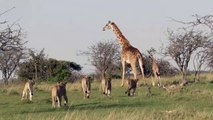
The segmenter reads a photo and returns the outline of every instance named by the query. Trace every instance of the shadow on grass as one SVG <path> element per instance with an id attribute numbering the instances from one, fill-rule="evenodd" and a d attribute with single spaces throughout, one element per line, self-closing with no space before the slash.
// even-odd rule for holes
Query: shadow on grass
<path id="1" fill-rule="evenodd" d="M 78 110 L 80 111 L 84 110 L 88 110 L 107 109 L 116 108 L 120 109 L 129 107 L 130 108 L 141 107 L 146 106 L 147 103 L 143 103 L 139 102 L 135 103 L 136 102 L 132 103 L 114 103 L 110 104 L 98 102 L 93 102 L 89 103 L 84 103 L 75 105 L 67 106 L 63 106 L 59 108 L 53 108 L 50 106 L 49 106 L 46 108 L 39 108 L 27 110 L 23 110 L 15 111 L 11 114 L 21 114 L 38 113 L 43 113 L 54 112 L 52 113 L 57 112 L 62 112 Z M 9 115 L 12 113 L 3 113 L 4 115 L 8 114 Z M 2 114 L 1 112 L 0 115 Z"/>
<path id="2" fill-rule="evenodd" d="M 133 102 L 135 103 L 116 103 L 106 104 L 108 103 L 94 102 L 96 103 L 92 103 L 82 104 L 74 105 L 70 106 L 70 109 L 68 110 L 92 110 L 97 109 L 95 110 L 100 109 L 107 109 L 116 108 L 120 109 L 128 107 L 132 108 L 137 107 L 142 107 L 146 105 L 146 103 L 139 102 L 137 103 Z"/>
<path id="3" fill-rule="evenodd" d="M 56 108 L 48 107 L 47 108 L 43 108 L 33 109 L 25 110 L 27 109 L 23 110 L 20 110 L 22 109 L 15 111 L 8 112 L 2 113 L 0 113 L 0 115 L 6 115 L 7 116 L 13 114 L 22 114 L 37 113 L 45 113 L 57 111 L 64 111 L 64 110 L 60 108 Z"/>

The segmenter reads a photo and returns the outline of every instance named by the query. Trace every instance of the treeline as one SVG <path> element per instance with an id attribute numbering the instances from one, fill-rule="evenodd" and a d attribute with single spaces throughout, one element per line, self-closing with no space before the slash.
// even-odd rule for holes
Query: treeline
<path id="1" fill-rule="evenodd" d="M 30 79 L 34 79 L 42 81 L 59 81 L 62 80 L 69 81 L 73 80 L 71 79 L 73 71 L 79 71 L 83 68 L 80 65 L 74 62 L 66 61 L 62 60 L 58 60 L 51 58 L 46 58 L 43 50 L 38 54 L 34 54 L 32 50 L 30 59 L 23 61 L 25 62 L 20 63 L 18 71 L 18 76 L 20 80 Z"/>

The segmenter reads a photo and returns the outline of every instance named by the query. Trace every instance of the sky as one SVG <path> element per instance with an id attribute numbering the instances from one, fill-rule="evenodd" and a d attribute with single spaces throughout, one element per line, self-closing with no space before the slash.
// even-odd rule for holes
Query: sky
<path id="1" fill-rule="evenodd" d="M 100 41 L 113 40 L 116 42 L 116 37 L 112 31 L 107 31 L 103 32 L 102 29 L 109 20 L 114 21 L 120 29 L 125 37 L 129 40 L 132 45 L 137 48 L 143 53 L 144 53 L 152 47 L 158 50 L 163 43 L 166 44 L 167 40 L 167 36 L 166 32 L 168 28 L 172 28 L 178 24 L 173 22 L 169 19 L 172 18 L 179 20 L 188 21 L 193 20 L 192 15 L 197 14 L 201 16 L 211 14 L 213 13 L 213 7 L 212 9 L 213 1 L 211 0 L 0 0 L 0 13 L 1 13 L 13 7 L 16 8 L 0 17 L 0 21 L 8 20 L 9 24 L 17 21 L 26 33 L 26 37 L 24 40 L 29 42 L 25 45 L 29 48 L 32 48 L 38 51 L 44 48 L 49 58 L 54 58 L 60 60 L 66 60 L 75 62 L 79 64 L 83 67 L 83 72 L 90 73 L 94 71 L 94 69 L 90 64 L 86 56 L 80 56 L 76 54 L 80 51 L 84 51 L 88 50 L 88 47 Z"/>

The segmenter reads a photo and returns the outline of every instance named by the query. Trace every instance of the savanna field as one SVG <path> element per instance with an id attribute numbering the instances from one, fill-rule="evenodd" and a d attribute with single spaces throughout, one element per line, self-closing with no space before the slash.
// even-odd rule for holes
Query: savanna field
<path id="1" fill-rule="evenodd" d="M 80 82 L 72 83 L 74 84 L 68 83 L 67 86 L 68 106 L 59 108 L 52 108 L 51 103 L 51 87 L 56 83 L 36 83 L 32 102 L 25 100 L 21 101 L 21 96 L 24 84 L 24 83 L 9 84 L 8 86 L 0 85 L 0 119 L 3 120 L 121 120 L 177 120 L 181 119 L 192 120 L 213 120 L 213 74 L 206 74 L 201 76 L 201 81 L 196 83 L 191 83 L 181 89 L 177 87 L 168 91 L 162 88 L 156 87 L 152 87 L 149 91 L 147 86 L 138 87 L 136 91 L 136 95 L 130 97 L 125 94 L 126 87 L 120 87 L 121 80 L 112 79 L 112 93 L 110 98 L 101 94 L 101 87 L 99 81 L 93 81 L 91 85 L 91 95 L 90 99 L 83 99 L 83 95 Z M 181 78 L 178 76 L 174 77 L 161 77 L 163 84 L 169 84 L 177 82 Z M 152 78 L 146 78 L 147 83 L 151 85 Z"/>

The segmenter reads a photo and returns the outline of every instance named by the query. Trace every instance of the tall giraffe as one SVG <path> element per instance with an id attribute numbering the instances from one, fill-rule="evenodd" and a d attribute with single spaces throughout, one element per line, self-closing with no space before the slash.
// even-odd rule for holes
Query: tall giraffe
<path id="1" fill-rule="evenodd" d="M 157 62 L 157 60 L 155 59 L 153 54 L 155 53 L 152 53 L 156 51 L 153 49 L 152 48 L 149 52 L 148 50 L 149 56 L 151 58 L 152 62 L 152 69 L 154 76 L 157 81 L 158 86 L 161 86 L 160 74 L 159 69 Z M 153 85 L 154 87 L 154 84 Z"/>
<path id="2" fill-rule="evenodd" d="M 125 85 L 124 84 L 125 74 L 125 69 L 126 63 L 130 63 L 133 73 L 135 81 L 137 78 L 137 71 L 136 64 L 137 60 L 139 62 L 139 66 L 142 74 L 143 79 L 144 77 L 144 72 L 143 68 L 142 55 L 139 50 L 131 45 L 130 43 L 125 37 L 117 26 L 114 22 L 109 21 L 105 26 L 104 25 L 103 31 L 107 30 L 112 29 L 115 34 L 117 37 L 119 43 L 122 49 L 121 52 L 122 71 L 122 82 L 121 86 Z"/>

